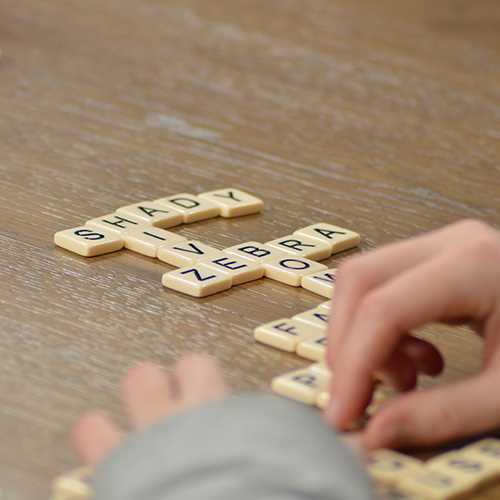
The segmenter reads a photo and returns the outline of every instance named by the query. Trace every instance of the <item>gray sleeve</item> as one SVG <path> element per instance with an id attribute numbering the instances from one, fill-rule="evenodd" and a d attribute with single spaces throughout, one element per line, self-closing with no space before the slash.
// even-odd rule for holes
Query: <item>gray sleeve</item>
<path id="1" fill-rule="evenodd" d="M 224 401 L 211 403 L 195 411 L 171 418 L 154 426 L 142 433 L 134 434 L 97 469 L 95 477 L 96 500 L 327 500 L 366 500 L 372 498 L 368 480 L 351 454 L 340 442 L 333 431 L 328 429 L 317 412 L 296 403 L 275 397 L 262 395 L 233 397 Z"/>

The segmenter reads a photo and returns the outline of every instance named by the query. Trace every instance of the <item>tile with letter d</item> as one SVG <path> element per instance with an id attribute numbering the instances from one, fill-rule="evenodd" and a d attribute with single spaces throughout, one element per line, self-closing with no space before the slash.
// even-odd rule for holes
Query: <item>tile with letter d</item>
<path id="1" fill-rule="evenodd" d="M 318 394 L 322 390 L 326 387 L 326 383 L 316 374 L 306 369 L 301 369 L 274 378 L 271 385 L 272 389 L 276 394 L 301 402 L 305 404 L 314 405 Z"/>
<path id="2" fill-rule="evenodd" d="M 184 223 L 191 223 L 220 216 L 220 208 L 216 205 L 209 201 L 192 194 L 184 193 L 176 195 L 158 199 L 155 202 L 170 209 L 178 211 L 182 214 Z"/>
<path id="3" fill-rule="evenodd" d="M 232 285 L 232 280 L 228 275 L 223 273 L 203 264 L 197 263 L 192 266 L 188 266 L 174 271 L 168 272 L 163 275 L 162 282 L 163 286 L 194 297 L 204 297 L 218 293 L 229 289 Z"/>
<path id="4" fill-rule="evenodd" d="M 169 231 L 151 226 L 142 226 L 127 232 L 126 232 L 123 237 L 125 241 L 125 248 L 130 250 L 153 258 L 157 257 L 159 248 L 163 245 L 181 243 L 187 240 L 183 237 Z"/>
<path id="5" fill-rule="evenodd" d="M 359 234 L 353 231 L 326 223 L 317 223 L 295 231 L 294 234 L 300 236 L 305 236 L 313 238 L 328 244 L 331 250 L 331 254 L 338 253 L 358 246 L 361 242 L 361 238 Z"/>
<path id="6" fill-rule="evenodd" d="M 144 201 L 139 203 L 128 205 L 115 210 L 117 214 L 127 217 L 132 217 L 143 222 L 143 223 L 162 228 L 168 228 L 177 226 L 183 223 L 183 216 L 178 210 L 171 209 L 152 201 Z"/>
<path id="7" fill-rule="evenodd" d="M 327 267 L 321 264 L 315 262 L 308 259 L 290 256 L 291 257 L 280 257 L 273 259 L 264 261 L 265 275 L 266 277 L 286 284 L 292 286 L 299 287 L 302 279 L 306 275 L 323 271 L 327 269 Z"/>
<path id="8" fill-rule="evenodd" d="M 82 226 L 57 232 L 54 236 L 54 243 L 58 246 L 67 250 L 85 257 L 92 257 L 117 251 L 122 249 L 124 245 L 122 237 L 111 231 L 105 230 L 98 230 Z"/>
<path id="9" fill-rule="evenodd" d="M 336 278 L 336 269 L 328 269 L 328 270 L 313 274 L 308 275 L 302 278 L 301 286 L 306 289 L 320 295 L 324 297 L 331 298 L 333 294 L 335 288 Z"/>
<path id="10" fill-rule="evenodd" d="M 289 352 L 294 352 L 298 344 L 302 341 L 311 337 L 311 333 L 309 329 L 305 328 L 302 324 L 291 319 L 286 318 L 273 321 L 257 327 L 254 332 L 254 337 L 258 342 Z"/>
<path id="11" fill-rule="evenodd" d="M 119 235 L 123 235 L 124 233 L 145 224 L 142 221 L 134 217 L 129 216 L 125 217 L 116 213 L 113 213 L 87 221 L 85 225 L 91 228 L 99 230 L 102 229 L 114 232 Z"/>
<path id="12" fill-rule="evenodd" d="M 331 246 L 328 244 L 307 236 L 299 235 L 289 235 L 268 242 L 265 244 L 286 253 L 316 261 L 325 259 L 331 256 Z"/>
<path id="13" fill-rule="evenodd" d="M 190 240 L 168 245 L 162 245 L 158 250 L 157 258 L 162 261 L 176 267 L 182 267 L 192 265 L 201 260 L 222 257 L 223 253 L 219 250 L 203 243 L 194 240 Z"/>
<path id="14" fill-rule="evenodd" d="M 199 197 L 207 200 L 219 207 L 221 216 L 227 218 L 236 217 L 258 213 L 262 211 L 264 204 L 262 200 L 246 192 L 232 188 L 223 189 L 207 192 L 200 194 Z"/>

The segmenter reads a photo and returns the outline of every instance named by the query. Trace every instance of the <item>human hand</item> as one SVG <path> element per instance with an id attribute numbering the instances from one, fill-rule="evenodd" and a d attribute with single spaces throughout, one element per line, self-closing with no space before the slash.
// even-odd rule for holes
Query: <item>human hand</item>
<path id="1" fill-rule="evenodd" d="M 435 232 L 388 246 L 349 260 L 339 268 L 335 293 L 335 307 L 330 326 L 327 360 L 334 374 L 331 390 L 331 405 L 324 414 L 329 423 L 340 429 L 346 428 L 361 415 L 371 399 L 376 374 L 404 393 L 382 407 L 369 423 L 363 437 L 367 448 L 433 445 L 453 438 L 462 437 L 494 428 L 500 424 L 500 393 L 498 389 L 500 378 L 500 232 L 478 221 L 462 221 Z M 483 366 L 481 372 L 461 381 L 414 392 L 418 374 L 438 375 L 445 365 L 439 352 L 430 342 L 411 336 L 410 331 L 435 320 L 452 324 L 472 322 L 475 330 L 484 340 Z"/>

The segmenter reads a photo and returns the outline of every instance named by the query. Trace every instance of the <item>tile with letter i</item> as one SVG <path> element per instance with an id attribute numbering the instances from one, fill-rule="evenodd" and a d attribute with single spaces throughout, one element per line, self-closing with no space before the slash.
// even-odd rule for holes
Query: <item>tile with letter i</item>
<path id="1" fill-rule="evenodd" d="M 158 250 L 164 245 L 186 242 L 186 238 L 183 237 L 169 231 L 151 226 L 140 226 L 139 228 L 128 231 L 123 236 L 125 243 L 125 248 L 149 257 L 156 258 L 158 254 Z"/>
<path id="2" fill-rule="evenodd" d="M 478 457 L 468 456 L 460 451 L 455 451 L 442 454 L 427 462 L 427 467 L 444 472 L 454 477 L 457 476 L 459 479 L 464 478 L 470 481 L 476 487 L 492 482 L 500 477 L 500 468 L 498 463 L 494 463 Z"/>
<path id="3" fill-rule="evenodd" d="M 54 236 L 54 243 L 58 246 L 67 250 L 85 257 L 93 257 L 114 252 L 122 249 L 124 244 L 123 238 L 114 232 L 106 230 L 97 230 L 82 226 L 57 232 Z"/>
<path id="4" fill-rule="evenodd" d="M 178 211 L 182 214 L 184 223 L 191 223 L 216 217 L 220 215 L 220 210 L 218 206 L 207 200 L 191 194 L 185 193 L 175 195 L 155 200 L 156 203 L 169 209 Z"/>
<path id="5" fill-rule="evenodd" d="M 286 257 L 287 254 L 274 248 L 262 243 L 253 241 L 249 241 L 224 249 L 224 252 L 233 255 L 255 262 L 263 262 L 281 257 Z"/>
<path id="6" fill-rule="evenodd" d="M 273 378 L 271 386 L 272 390 L 277 394 L 302 403 L 310 405 L 314 405 L 318 394 L 326 387 L 326 383 L 316 374 L 306 369 L 301 369 Z"/>
<path id="7" fill-rule="evenodd" d="M 230 277 L 232 281 L 233 286 L 239 285 L 245 283 L 259 279 L 264 276 L 264 267 L 258 263 L 253 263 L 248 261 L 228 254 L 225 254 L 220 257 L 216 257 L 215 259 L 207 259 L 200 261 L 200 263 L 212 268 Z"/>
<path id="8" fill-rule="evenodd" d="M 232 280 L 228 275 L 216 270 L 213 268 L 203 264 L 199 263 L 163 274 L 162 283 L 164 287 L 192 296 L 201 298 L 227 290 L 232 287 Z"/>
<path id="9" fill-rule="evenodd" d="M 178 210 L 171 209 L 152 201 L 143 201 L 143 202 L 125 206 L 116 210 L 116 213 L 125 217 L 131 217 L 141 221 L 142 223 L 151 225 L 162 228 L 169 228 L 183 224 L 183 216 Z"/>
<path id="10" fill-rule="evenodd" d="M 314 261 L 328 259 L 331 255 L 331 246 L 316 239 L 311 238 L 307 236 L 297 235 L 289 235 L 284 237 L 267 242 L 266 245 L 277 249 L 285 253 L 309 259 Z"/>
<path id="11" fill-rule="evenodd" d="M 230 218 L 259 213 L 263 210 L 264 204 L 262 200 L 246 192 L 232 188 L 227 188 L 203 193 L 199 195 L 200 198 L 205 199 L 219 207 L 221 216 L 225 218 Z"/>
<path id="12" fill-rule="evenodd" d="M 307 327 L 307 331 L 314 335 L 308 338 L 299 342 L 296 347 L 296 354 L 301 357 L 310 360 L 319 362 L 324 360 L 326 355 L 326 349 L 328 337 L 324 333 L 320 334 L 313 334 L 314 331 Z"/>
<path id="13" fill-rule="evenodd" d="M 336 269 L 328 269 L 328 270 L 313 274 L 308 275 L 302 278 L 301 285 L 304 289 L 311 291 L 324 297 L 331 298 L 333 294 L 335 288 L 336 278 Z"/>
<path id="14" fill-rule="evenodd" d="M 293 316 L 293 319 L 305 325 L 313 332 L 319 335 L 321 334 L 326 335 L 328 325 L 329 317 L 329 312 L 321 308 L 315 308 Z"/>
<path id="15" fill-rule="evenodd" d="M 326 243 L 330 246 L 331 254 L 335 254 L 355 247 L 359 246 L 361 239 L 360 235 L 353 231 L 326 223 L 317 223 L 298 230 L 294 232 L 294 235 L 310 237 Z"/>
<path id="16" fill-rule="evenodd" d="M 387 449 L 381 449 L 371 453 L 368 460 L 367 465 L 368 472 L 371 477 L 377 481 L 387 484 L 398 484 L 405 475 L 419 470 L 423 467 L 423 463 L 419 460 L 397 452 Z"/>
<path id="17" fill-rule="evenodd" d="M 420 499 L 437 500 L 449 500 L 463 498 L 467 496 L 473 491 L 474 487 L 472 483 L 465 478 L 449 474 L 438 470 L 434 470 L 428 467 L 423 467 L 419 470 L 413 471 L 403 475 L 398 483 L 398 487 L 403 491 L 413 495 Z"/>
<path id="18" fill-rule="evenodd" d="M 322 271 L 327 269 L 327 267 L 321 264 L 315 262 L 308 259 L 295 257 L 289 256 L 291 257 L 279 257 L 275 259 L 267 260 L 264 262 L 265 274 L 266 277 L 286 284 L 292 286 L 299 287 L 302 279 L 306 275 Z"/>
<path id="19" fill-rule="evenodd" d="M 310 329 L 304 328 L 304 325 L 291 319 L 284 318 L 257 327 L 254 332 L 254 339 L 259 342 L 287 352 L 294 352 L 298 344 L 302 341 L 311 337 Z"/>
<path id="20" fill-rule="evenodd" d="M 83 467 L 72 471 L 59 477 L 54 480 L 52 488 L 53 492 L 52 500 L 89 500 L 93 498 L 94 493 L 91 484 L 93 469 L 89 467 Z"/>
<path id="21" fill-rule="evenodd" d="M 99 230 L 102 229 L 114 232 L 119 235 L 123 235 L 126 232 L 139 226 L 144 224 L 144 222 L 134 217 L 128 216 L 127 217 L 114 213 L 113 213 L 87 221 L 85 225 L 91 228 Z"/>
<path id="22" fill-rule="evenodd" d="M 182 267 L 192 265 L 201 260 L 222 257 L 223 253 L 219 250 L 198 241 L 191 240 L 168 245 L 170 244 L 163 245 L 159 248 L 157 258 L 162 261 L 176 267 Z"/>

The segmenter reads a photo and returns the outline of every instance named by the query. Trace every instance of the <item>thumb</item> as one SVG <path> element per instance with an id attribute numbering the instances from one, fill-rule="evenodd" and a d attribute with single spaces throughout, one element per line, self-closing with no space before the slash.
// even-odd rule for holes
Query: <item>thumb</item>
<path id="1" fill-rule="evenodd" d="M 364 433 L 364 444 L 368 449 L 431 446 L 448 440 L 460 438 L 495 428 L 500 422 L 500 395 L 496 387 L 497 383 L 494 372 L 484 372 L 479 375 L 457 383 L 443 385 L 430 389 L 413 391 L 402 395 L 384 405 L 372 419 Z"/>

